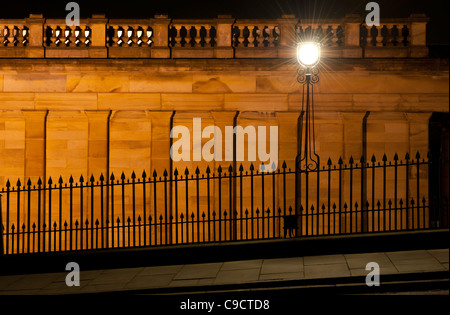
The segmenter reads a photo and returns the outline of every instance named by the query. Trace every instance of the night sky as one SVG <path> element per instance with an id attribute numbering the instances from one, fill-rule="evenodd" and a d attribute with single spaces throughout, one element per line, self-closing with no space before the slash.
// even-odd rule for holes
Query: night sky
<path id="1" fill-rule="evenodd" d="M 89 17 L 94 13 L 105 13 L 108 18 L 147 18 L 152 17 L 156 14 L 167 14 L 172 18 L 213 18 L 220 14 L 229 14 L 237 18 L 278 18 L 283 14 L 294 14 L 301 18 L 340 18 L 349 13 L 360 13 L 363 17 L 366 13 L 365 5 L 372 0 L 227 0 L 223 1 L 217 0 L 188 0 L 184 1 L 174 0 L 125 0 L 121 1 L 113 0 L 106 1 L 82 0 L 74 0 L 81 6 L 81 17 Z M 407 17 L 412 13 L 426 13 L 431 19 L 428 37 L 430 45 L 449 45 L 449 0 L 376 0 L 380 4 L 382 18 L 399 17 Z M 1 1 L 0 8 L 0 18 L 25 18 L 31 13 L 41 13 L 48 18 L 64 18 L 66 14 L 65 5 L 71 1 L 28 0 L 16 1 Z"/>

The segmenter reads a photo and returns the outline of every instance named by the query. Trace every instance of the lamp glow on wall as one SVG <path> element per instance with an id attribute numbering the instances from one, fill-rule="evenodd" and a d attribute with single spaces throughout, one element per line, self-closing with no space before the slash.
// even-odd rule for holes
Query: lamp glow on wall
<path id="1" fill-rule="evenodd" d="M 300 66 L 298 70 L 298 81 L 302 86 L 303 90 L 302 99 L 302 107 L 301 114 L 298 121 L 298 130 L 297 135 L 298 143 L 296 163 L 296 215 L 302 214 L 303 210 L 302 203 L 302 187 L 305 187 L 305 191 L 306 205 L 308 205 L 309 192 L 308 190 L 309 172 L 317 171 L 320 167 L 320 158 L 316 152 L 315 143 L 314 112 L 314 84 L 319 83 L 319 71 L 318 67 L 321 57 L 321 47 L 319 43 L 311 41 L 306 42 L 300 42 L 297 46 L 297 59 Z M 305 178 L 305 185 L 302 186 L 302 179 Z"/>

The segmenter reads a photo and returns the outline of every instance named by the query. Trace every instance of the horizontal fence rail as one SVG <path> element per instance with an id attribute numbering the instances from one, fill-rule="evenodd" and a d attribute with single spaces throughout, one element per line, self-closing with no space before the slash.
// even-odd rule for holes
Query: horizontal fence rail
<path id="1" fill-rule="evenodd" d="M 284 164 L 275 171 L 274 166 L 267 172 L 260 172 L 252 165 L 246 171 L 242 165 L 237 169 L 219 167 L 214 172 L 208 167 L 203 175 L 197 167 L 193 174 L 187 169 L 181 174 L 177 169 L 171 175 L 165 170 L 161 176 L 155 171 L 149 177 L 144 170 L 139 178 L 134 172 L 128 180 L 123 172 L 118 179 L 113 173 L 107 178 L 102 175 L 96 180 L 93 176 L 87 180 L 83 176 L 76 182 L 72 176 L 66 184 L 61 177 L 56 184 L 51 177 L 45 184 L 40 178 L 35 185 L 29 180 L 24 184 L 19 181 L 14 186 L 8 181 L 6 188 L 1 190 L 0 214 L 3 252 L 8 255 L 16 254 L 159 246 L 300 237 L 430 229 L 438 227 L 448 227 L 448 199 L 442 203 L 433 200 L 428 193 L 428 173 L 432 161 L 423 159 L 417 154 L 414 160 L 408 155 L 401 161 L 396 154 L 393 161 L 388 162 L 386 156 L 379 162 L 373 157 L 369 163 L 362 159 L 357 164 L 352 157 L 346 164 L 341 158 L 336 166 L 330 160 L 317 170 L 296 174 Z M 291 189 L 297 174 L 302 182 L 297 193 Z"/>

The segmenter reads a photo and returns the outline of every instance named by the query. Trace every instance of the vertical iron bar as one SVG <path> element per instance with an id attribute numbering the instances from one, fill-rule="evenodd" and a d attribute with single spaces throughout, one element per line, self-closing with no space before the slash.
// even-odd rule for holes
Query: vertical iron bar
<path id="1" fill-rule="evenodd" d="M 83 190 L 84 180 L 82 176 L 81 175 L 80 182 L 80 246 L 82 251 L 83 249 L 83 226 L 84 222 L 83 217 L 83 205 L 84 201 L 83 194 Z"/>
<path id="2" fill-rule="evenodd" d="M 126 174 L 122 173 L 121 178 L 121 191 L 122 209 L 122 246 L 125 247 L 125 235 L 126 237 L 125 225 L 126 221 L 125 220 L 125 180 L 125 175 Z"/>
<path id="3" fill-rule="evenodd" d="M 147 172 L 143 171 L 142 178 L 143 197 L 143 230 L 144 246 L 147 246 L 146 229 L 147 222 L 146 203 L 147 203 L 146 198 L 146 173 Z M 140 232 L 139 230 L 139 234 L 140 236 Z"/>
<path id="4" fill-rule="evenodd" d="M 168 213 L 168 185 L 167 187 L 168 181 L 168 174 L 166 170 L 165 170 L 163 174 L 164 178 L 164 195 L 165 223 L 165 244 L 167 245 L 170 238 L 169 237 L 168 229 L 170 221 L 169 223 L 168 220 L 170 220 Z"/>
<path id="5" fill-rule="evenodd" d="M 30 219 L 31 213 L 31 181 L 29 180 L 27 184 L 27 200 L 28 198 L 27 205 L 27 227 L 28 231 L 27 238 L 27 253 L 30 253 L 30 241 L 31 221 L 31 217 Z M 2 221 L 0 221 L 0 230 L 2 227 Z"/>
<path id="6" fill-rule="evenodd" d="M 409 162 L 410 158 L 409 154 L 407 154 L 405 159 L 406 161 L 406 206 L 405 204 L 406 212 L 406 229 L 409 230 Z"/>
<path id="7" fill-rule="evenodd" d="M 17 222 L 16 220 L 17 226 L 16 225 L 17 231 L 17 253 L 19 253 L 20 245 L 20 236 L 19 238 L 20 232 L 20 189 L 21 185 L 20 180 L 18 180 L 17 185 Z"/>
<path id="8" fill-rule="evenodd" d="M 115 178 L 114 174 L 111 174 L 110 180 L 111 184 L 111 241 L 112 245 L 111 248 L 114 248 L 115 246 L 114 223 L 115 225 L 114 212 L 114 182 Z M 107 235 L 109 235 L 109 233 L 107 230 Z M 107 227 L 108 229 L 108 224 Z M 107 245 L 108 247 L 108 242 Z"/>

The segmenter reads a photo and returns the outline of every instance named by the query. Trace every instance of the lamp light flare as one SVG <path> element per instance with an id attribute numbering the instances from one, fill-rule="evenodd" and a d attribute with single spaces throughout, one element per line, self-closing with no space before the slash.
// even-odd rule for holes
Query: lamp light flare
<path id="1" fill-rule="evenodd" d="M 320 45 L 317 43 L 312 42 L 309 42 L 305 43 L 299 43 L 297 49 L 297 55 L 298 61 L 302 66 L 312 68 L 310 67 L 314 67 L 319 63 L 320 59 L 321 50 L 320 49 Z"/>

